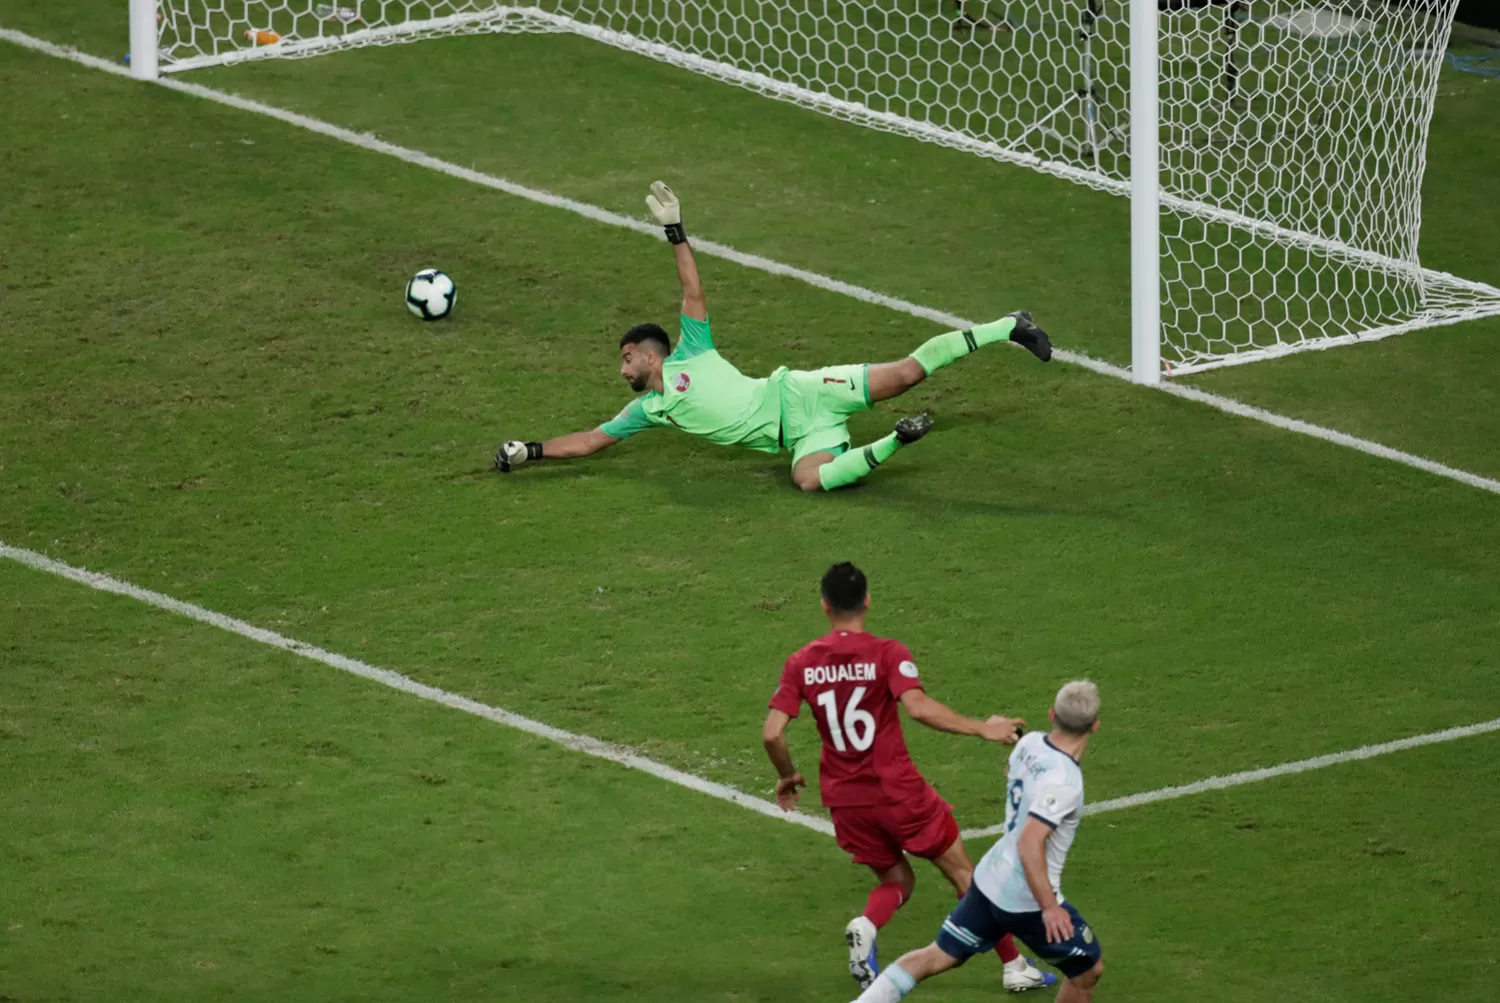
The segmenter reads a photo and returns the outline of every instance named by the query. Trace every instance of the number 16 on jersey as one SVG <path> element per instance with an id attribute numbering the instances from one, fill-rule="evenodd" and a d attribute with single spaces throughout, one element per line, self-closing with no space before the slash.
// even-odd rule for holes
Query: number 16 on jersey
<path id="1" fill-rule="evenodd" d="M 848 752 L 851 746 L 854 751 L 863 752 L 870 749 L 875 739 L 876 723 L 873 715 L 858 706 L 866 691 L 866 687 L 860 686 L 853 690 L 841 715 L 837 703 L 837 693 L 833 690 L 826 690 L 818 695 L 816 701 L 826 717 L 830 739 L 838 752 Z"/>

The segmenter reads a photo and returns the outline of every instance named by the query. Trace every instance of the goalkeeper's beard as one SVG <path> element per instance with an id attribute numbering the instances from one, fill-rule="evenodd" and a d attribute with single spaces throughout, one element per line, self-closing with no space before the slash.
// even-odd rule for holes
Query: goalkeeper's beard
<path id="1" fill-rule="evenodd" d="M 633 390 L 638 393 L 646 390 L 649 383 L 648 377 L 642 376 L 632 376 L 626 379 L 628 383 Z"/>

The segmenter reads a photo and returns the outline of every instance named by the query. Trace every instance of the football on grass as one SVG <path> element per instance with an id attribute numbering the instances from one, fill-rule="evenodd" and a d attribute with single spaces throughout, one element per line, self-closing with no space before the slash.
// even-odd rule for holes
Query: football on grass
<path id="1" fill-rule="evenodd" d="M 456 302 L 456 285 L 447 274 L 439 270 L 429 268 L 417 272 L 410 280 L 406 288 L 406 302 L 410 311 L 423 320 L 431 321 L 447 317 Z"/>

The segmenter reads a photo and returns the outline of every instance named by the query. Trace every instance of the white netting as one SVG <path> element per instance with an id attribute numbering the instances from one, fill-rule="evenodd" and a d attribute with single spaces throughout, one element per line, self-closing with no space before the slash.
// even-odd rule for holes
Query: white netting
<path id="1" fill-rule="evenodd" d="M 1396 5 L 1362 0 L 1341 0 L 1315 7 L 1261 4 L 1172 12 L 1162 14 L 1160 89 L 1162 191 L 1169 209 L 1162 217 L 1162 357 L 1181 371 L 1377 337 L 1500 311 L 1500 292 L 1419 267 L 1417 253 L 1428 126 L 1455 6 L 1446 0 Z"/>
<path id="2" fill-rule="evenodd" d="M 1162 216 L 1162 357 L 1170 370 L 1182 372 L 1500 313 L 1500 290 L 1421 268 L 1416 257 L 1426 139 L 1439 71 L 1457 0 L 1326 0 L 1314 7 L 1297 0 L 1160 0 L 1160 140 Z M 1106 191 L 1128 195 L 1128 10 L 1123 0 L 1020 0 L 1012 3 L 940 0 L 541 0 L 535 7 L 478 2 L 170 0 L 163 4 L 162 51 L 166 69 L 462 32 L 569 31 L 846 119 L 1031 167 Z"/>
<path id="3" fill-rule="evenodd" d="M 559 30 L 555 24 L 533 17 L 533 11 L 477 0 L 335 0 L 160 0 L 160 57 L 163 71 L 172 72 L 251 59 L 313 55 L 355 47 L 403 42 L 457 34 Z"/>

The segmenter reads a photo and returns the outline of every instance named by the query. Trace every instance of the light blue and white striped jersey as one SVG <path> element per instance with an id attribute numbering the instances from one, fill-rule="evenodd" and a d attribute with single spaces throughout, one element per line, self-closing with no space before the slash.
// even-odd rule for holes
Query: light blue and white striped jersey
<path id="1" fill-rule="evenodd" d="M 1019 739 L 1009 761 L 1005 835 L 982 857 L 973 877 L 983 895 L 1005 912 L 1036 912 L 1042 909 L 1028 886 L 1018 851 L 1019 839 L 1028 818 L 1036 818 L 1054 830 L 1044 845 L 1049 881 L 1060 904 L 1063 900 L 1060 885 L 1061 872 L 1084 810 L 1084 783 L 1078 762 L 1054 746 L 1045 733 L 1033 731 Z"/>

